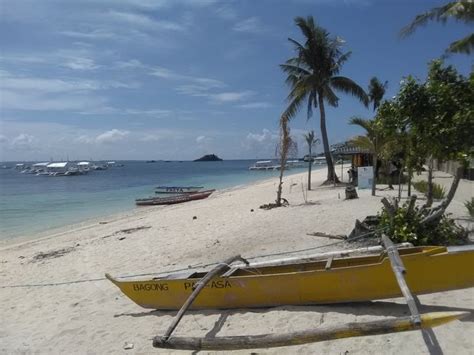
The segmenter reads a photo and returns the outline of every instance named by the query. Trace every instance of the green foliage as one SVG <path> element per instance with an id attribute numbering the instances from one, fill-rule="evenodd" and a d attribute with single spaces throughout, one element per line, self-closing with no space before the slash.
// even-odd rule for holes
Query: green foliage
<path id="1" fill-rule="evenodd" d="M 467 231 L 461 227 L 456 225 L 453 220 L 444 215 L 439 222 L 421 224 L 422 219 L 428 214 L 422 211 L 416 206 L 410 211 L 408 207 L 409 203 L 407 201 L 402 207 L 398 209 L 392 222 L 390 216 L 384 208 L 380 214 L 380 221 L 379 228 L 383 228 L 389 237 L 396 243 L 408 242 L 414 245 L 453 245 L 466 243 L 467 239 Z"/>
<path id="2" fill-rule="evenodd" d="M 445 197 L 446 191 L 444 187 L 436 183 L 433 183 L 433 198 L 436 199 L 441 199 Z M 423 180 L 419 181 L 417 181 L 412 183 L 413 187 L 417 190 L 422 193 L 427 194 L 428 190 L 428 182 Z"/>
<path id="3" fill-rule="evenodd" d="M 382 103 L 377 112 L 377 116 L 387 134 L 393 137 L 396 144 L 386 146 L 386 155 L 391 155 L 401 161 L 408 170 L 420 171 L 427 158 L 437 158 L 441 160 L 458 160 L 470 152 L 474 132 L 474 71 L 469 78 L 459 75 L 452 66 L 443 67 L 442 61 L 437 60 L 430 64 L 427 78 L 425 82 L 421 82 L 410 76 L 403 80 L 399 92 L 392 100 Z"/>
<path id="4" fill-rule="evenodd" d="M 471 201 L 466 201 L 465 204 L 464 204 L 468 211 L 471 217 L 474 217 L 474 198 L 471 198 Z"/>
<path id="5" fill-rule="evenodd" d="M 459 0 L 457 1 L 452 1 L 442 6 L 433 8 L 426 12 L 417 16 L 409 25 L 402 29 L 401 36 L 404 37 L 413 33 L 417 28 L 425 25 L 430 21 L 434 21 L 443 23 L 446 23 L 449 18 L 457 21 L 461 21 L 467 24 L 474 22 L 474 3 L 470 0 Z M 474 34 L 471 34 L 450 44 L 449 48 L 445 51 L 448 53 L 461 53 L 470 54 L 474 49 Z"/>
<path id="6" fill-rule="evenodd" d="M 377 184 L 388 185 L 390 182 L 391 177 L 385 175 L 379 174 L 379 175 L 377 178 Z M 406 184 L 408 181 L 408 176 L 405 174 L 403 174 L 400 180 L 401 184 Z M 392 184 L 394 185 L 398 185 L 398 175 L 394 177 L 393 176 Z"/>

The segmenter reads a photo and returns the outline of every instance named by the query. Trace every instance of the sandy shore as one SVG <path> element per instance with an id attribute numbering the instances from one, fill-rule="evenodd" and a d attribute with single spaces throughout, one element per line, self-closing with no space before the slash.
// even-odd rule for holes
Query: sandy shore
<path id="1" fill-rule="evenodd" d="M 284 195 L 290 202 L 289 207 L 264 211 L 258 206 L 274 201 L 277 181 L 273 179 L 215 193 L 208 199 L 175 206 L 143 208 L 116 218 L 104 219 L 38 240 L 3 246 L 0 251 L 0 310 L 2 321 L 0 327 L 0 353 L 43 353 L 140 354 L 157 352 L 151 345 L 151 338 L 164 332 L 174 316 L 173 312 L 155 312 L 138 307 L 121 294 L 117 288 L 102 278 L 105 272 L 117 275 L 150 273 L 218 261 L 237 253 L 245 257 L 318 247 L 323 251 L 340 249 L 341 246 L 322 247 L 335 241 L 306 234 L 317 231 L 334 234 L 348 234 L 356 220 L 381 210 L 381 196 L 395 195 L 393 191 L 377 191 L 377 197 L 370 196 L 370 190 L 359 191 L 359 200 L 344 201 L 344 188 L 319 187 L 308 193 L 308 199 L 313 204 L 305 204 L 301 185 L 306 183 L 306 173 L 285 178 Z M 219 336 L 290 332 L 307 328 L 405 315 L 409 312 L 402 298 L 364 303 L 330 306 L 281 307 L 253 310 L 189 312 L 177 328 L 175 335 L 201 336 L 212 334 Z M 424 333 L 420 331 L 331 341 L 300 346 L 262 350 L 256 353 L 319 353 L 340 354 L 419 353 L 472 354 L 474 347 L 474 315 Z M 453 310 L 474 310 L 474 288 L 421 296 L 421 312 Z M 455 217 L 465 218 L 467 213 L 462 203 L 474 194 L 472 182 L 463 181 L 450 209 Z M 313 186 L 319 186 L 326 174 L 324 170 L 313 173 Z M 48 283 L 55 285 L 36 287 L 2 287 L 8 285 L 34 285 Z M 122 350 L 125 342 L 134 344 L 133 350 Z M 449 178 L 440 173 L 437 178 L 448 184 Z"/>

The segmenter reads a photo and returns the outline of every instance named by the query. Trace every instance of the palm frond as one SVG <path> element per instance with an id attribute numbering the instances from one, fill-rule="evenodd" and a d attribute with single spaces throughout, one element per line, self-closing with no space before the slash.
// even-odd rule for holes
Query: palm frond
<path id="1" fill-rule="evenodd" d="M 356 136 L 349 140 L 349 142 L 358 147 L 362 149 L 364 149 L 368 150 L 372 153 L 374 152 L 375 148 L 372 142 L 368 137 L 364 136 Z"/>
<path id="2" fill-rule="evenodd" d="M 353 117 L 349 120 L 349 124 L 359 126 L 366 130 L 369 135 L 372 131 L 372 123 L 373 121 L 365 119 L 358 117 Z"/>
<path id="3" fill-rule="evenodd" d="M 300 66 L 298 66 L 290 64 L 280 64 L 280 67 L 285 73 L 303 75 L 312 75 L 310 74 L 312 73 L 305 69 Z"/>
<path id="4" fill-rule="evenodd" d="M 292 119 L 297 113 L 304 102 L 307 96 L 307 93 L 303 93 L 301 94 L 293 97 L 293 98 L 288 106 L 282 114 L 282 117 L 286 118 L 288 120 Z"/>
<path id="5" fill-rule="evenodd" d="M 368 105 L 369 99 L 363 88 L 362 88 L 351 79 L 345 77 L 339 76 L 330 78 L 330 86 L 335 89 L 344 93 L 349 94 L 358 99 L 367 107 Z"/>
<path id="6" fill-rule="evenodd" d="M 417 28 L 424 26 L 430 21 L 434 20 L 440 22 L 445 23 L 450 15 L 452 17 L 452 9 L 457 3 L 455 0 L 454 2 L 450 2 L 443 6 L 433 8 L 426 12 L 422 14 L 416 16 L 414 20 L 408 25 L 403 28 L 400 33 L 400 37 L 406 37 L 413 33 Z"/>
<path id="7" fill-rule="evenodd" d="M 471 33 L 471 34 L 457 41 L 451 43 L 449 47 L 446 51 L 448 53 L 459 53 L 470 54 L 473 50 L 474 52 L 474 33 Z"/>
<path id="8" fill-rule="evenodd" d="M 323 92 L 323 98 L 329 105 L 333 107 L 337 107 L 338 105 L 339 99 L 332 89 L 328 86 L 325 86 Z"/>

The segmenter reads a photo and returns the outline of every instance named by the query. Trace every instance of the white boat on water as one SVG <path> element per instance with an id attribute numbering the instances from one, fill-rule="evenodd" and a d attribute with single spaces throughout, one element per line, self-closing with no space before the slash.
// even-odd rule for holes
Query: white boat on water
<path id="1" fill-rule="evenodd" d="M 326 159 L 325 157 L 317 157 L 313 159 L 313 165 L 325 165 L 327 164 Z"/>
<path id="2" fill-rule="evenodd" d="M 249 167 L 249 170 L 280 170 L 281 166 L 279 165 L 274 164 L 271 160 L 267 160 L 263 161 L 257 161 L 253 166 Z"/>

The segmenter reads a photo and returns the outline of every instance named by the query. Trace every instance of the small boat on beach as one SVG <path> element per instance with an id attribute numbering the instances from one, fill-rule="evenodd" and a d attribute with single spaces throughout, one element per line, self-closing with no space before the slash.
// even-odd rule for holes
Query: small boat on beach
<path id="1" fill-rule="evenodd" d="M 157 186 L 155 192 L 155 193 L 160 194 L 180 194 L 195 193 L 202 189 L 204 187 L 202 186 Z"/>
<path id="2" fill-rule="evenodd" d="M 286 305 L 299 305 L 356 302 L 398 297 L 403 296 L 391 267 L 388 253 L 381 248 L 382 253 L 360 256 L 342 257 L 345 252 L 320 254 L 319 256 L 268 261 L 246 265 L 241 263 L 214 277 L 209 281 L 194 301 L 190 309 L 222 309 L 264 307 Z M 461 247 L 448 247 L 429 246 L 425 247 L 408 247 L 397 249 L 406 269 L 406 282 L 414 294 L 423 294 L 472 287 L 474 286 L 474 273 L 472 269 L 474 262 L 474 250 L 473 246 Z M 176 310 L 180 308 L 206 273 L 205 270 L 191 270 L 181 273 L 158 276 L 144 279 L 114 278 L 107 273 L 106 277 L 118 287 L 129 298 L 141 307 L 163 310 Z"/>
<path id="3" fill-rule="evenodd" d="M 182 203 L 190 201 L 204 199 L 210 196 L 215 190 L 208 190 L 200 192 L 189 193 L 168 197 L 152 197 L 141 199 L 136 199 L 135 201 L 137 206 L 143 206 L 164 205 L 168 205 Z"/>

